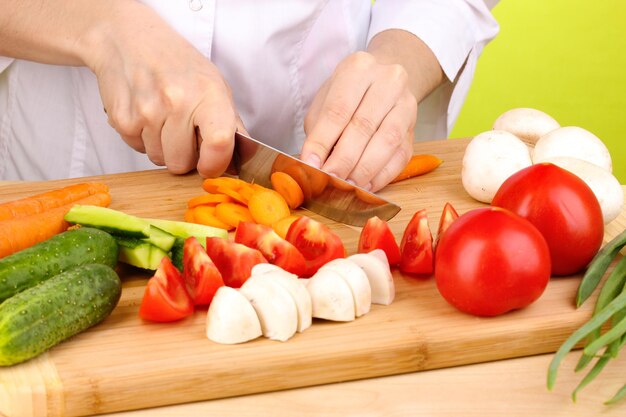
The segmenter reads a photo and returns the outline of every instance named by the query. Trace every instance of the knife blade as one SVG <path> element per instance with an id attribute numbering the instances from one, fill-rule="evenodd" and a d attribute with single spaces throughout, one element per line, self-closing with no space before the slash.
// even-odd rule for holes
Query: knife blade
<path id="1" fill-rule="evenodd" d="M 335 221 L 355 226 L 363 226 L 370 217 L 377 216 L 385 221 L 394 217 L 400 210 L 399 206 L 366 190 L 311 166 L 292 156 L 238 132 L 235 135 L 235 149 L 233 160 L 236 171 L 240 178 L 249 182 L 254 182 L 271 189 L 271 182 L 270 177 L 273 172 L 280 171 L 287 173 L 299 184 L 303 191 L 304 199 L 302 207 Z"/>

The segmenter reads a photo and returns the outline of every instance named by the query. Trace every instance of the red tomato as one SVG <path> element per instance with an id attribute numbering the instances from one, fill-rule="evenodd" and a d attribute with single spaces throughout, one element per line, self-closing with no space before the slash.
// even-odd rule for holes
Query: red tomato
<path id="1" fill-rule="evenodd" d="M 435 266 L 435 277 L 438 290 L 449 303 L 464 312 L 480 316 L 493 316 L 524 307 L 536 300 L 543 292 L 550 278 L 550 256 L 548 247 L 542 235 L 530 222 L 507 210 L 495 207 L 472 210 L 459 217 L 441 237 L 436 253 Z"/>
<path id="2" fill-rule="evenodd" d="M 215 237 L 207 237 L 206 242 L 206 249 L 207 253 L 216 266 L 221 275 L 225 285 L 235 288 L 239 288 L 250 276 L 252 267 L 259 263 L 268 263 L 260 251 L 248 247 L 242 244 L 236 243 L 223 238 Z"/>
<path id="3" fill-rule="evenodd" d="M 181 274 L 168 257 L 163 257 L 161 262 L 153 277 L 149 279 L 139 310 L 139 314 L 142 319 L 159 322 L 167 322 L 179 320 L 191 315 L 195 309 L 191 298 L 187 291 Z"/>
<path id="4" fill-rule="evenodd" d="M 509 177 L 502 185 L 494 197 L 492 205 L 506 208 L 527 219 L 538 228 L 544 237 L 550 249 L 553 275 L 568 275 L 578 272 L 586 266 L 601 247 L 604 234 L 604 226 L 602 213 L 598 200 L 585 182 L 575 175 L 553 164 L 541 163 L 526 168 Z"/>
<path id="5" fill-rule="evenodd" d="M 271 227 L 251 222 L 240 222 L 237 228 L 234 238 L 235 242 L 240 243 L 249 247 L 259 250 L 269 262 L 282 268 L 300 277 L 306 272 L 306 262 L 304 257 L 296 247 L 286 240 L 280 237 Z"/>
<path id="6" fill-rule="evenodd" d="M 185 240 L 183 251 L 183 279 L 186 284 L 189 293 L 195 305 L 208 305 L 212 300 L 219 287 L 223 286 L 224 282 L 219 271 L 204 249 L 195 237 L 190 237 Z"/>
<path id="7" fill-rule="evenodd" d="M 308 217 L 303 216 L 294 221 L 289 228 L 286 236 L 286 240 L 293 244 L 302 254 L 306 261 L 306 270 L 302 277 L 310 277 L 323 265 L 332 260 L 338 258 L 345 257 L 346 252 L 340 237 L 325 225 Z"/>
<path id="8" fill-rule="evenodd" d="M 387 222 L 374 215 L 367 221 L 360 234 L 357 253 L 367 253 L 377 249 L 382 249 L 385 253 L 388 259 L 390 265 L 397 265 L 400 261 L 400 249 L 390 228 Z"/>
<path id="9" fill-rule="evenodd" d="M 433 245 L 435 248 L 440 237 L 450 226 L 459 216 L 454 208 L 451 203 L 447 202 L 444 207 L 441 214 L 438 226 L 438 230 L 436 239 Z"/>
<path id="10" fill-rule="evenodd" d="M 401 254 L 401 258 L 399 266 L 400 271 L 411 274 L 432 274 L 433 270 L 433 240 L 428 223 L 427 214 L 425 209 L 421 209 L 415 213 L 409 222 L 404 231 L 400 246 Z"/>

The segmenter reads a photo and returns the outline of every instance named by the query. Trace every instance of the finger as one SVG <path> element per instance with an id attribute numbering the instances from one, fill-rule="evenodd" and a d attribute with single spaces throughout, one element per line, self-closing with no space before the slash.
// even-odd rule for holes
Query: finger
<path id="1" fill-rule="evenodd" d="M 234 135 L 237 128 L 237 116 L 229 100 L 220 100 L 214 99 L 197 112 L 196 126 L 198 127 L 199 141 L 199 157 L 197 168 L 201 176 L 206 177 L 213 177 L 221 175 L 227 168 L 232 158 L 234 146 Z"/>
<path id="2" fill-rule="evenodd" d="M 411 155 L 411 145 L 417 110 L 417 105 L 410 95 L 398 102 L 387 115 L 367 146 L 356 166 L 348 176 L 349 180 L 366 189 L 372 189 L 395 171 L 399 172 L 408 161 Z M 392 158 L 395 153 L 400 153 L 402 164 L 388 165 L 394 159 Z"/>
<path id="3" fill-rule="evenodd" d="M 141 139 L 144 146 L 145 152 L 150 160 L 156 165 L 161 166 L 165 165 L 164 153 L 163 152 L 161 140 L 163 124 L 154 125 L 154 124 L 145 126 L 141 134 Z"/>
<path id="4" fill-rule="evenodd" d="M 370 182 L 370 191 L 375 192 L 381 189 L 390 183 L 402 170 L 408 162 L 412 153 L 412 146 L 408 146 L 406 150 L 393 153 L 390 159 L 379 172 Z M 412 143 L 413 139 L 413 130 L 407 133 L 407 144 Z"/>
<path id="5" fill-rule="evenodd" d="M 182 113 L 178 112 L 170 115 L 165 122 L 161 134 L 161 139 L 163 158 L 165 164 L 170 172 L 177 174 L 182 174 L 190 171 L 195 168 L 198 160 L 198 151 L 194 127 L 189 117 L 185 117 Z"/>
<path id="6" fill-rule="evenodd" d="M 366 147 L 380 126 L 383 120 L 395 105 L 404 90 L 404 80 L 398 78 L 386 79 L 374 83 L 367 91 L 362 101 L 337 142 L 333 150 L 324 164 L 323 169 L 341 178 L 346 178 L 355 167 Z"/>
<path id="7" fill-rule="evenodd" d="M 366 92 L 371 85 L 372 77 L 370 71 L 339 71 L 329 85 L 328 91 L 319 112 L 317 119 L 303 145 L 301 156 L 304 161 L 314 166 L 319 167 L 324 163 L 341 134 L 348 124 Z"/>

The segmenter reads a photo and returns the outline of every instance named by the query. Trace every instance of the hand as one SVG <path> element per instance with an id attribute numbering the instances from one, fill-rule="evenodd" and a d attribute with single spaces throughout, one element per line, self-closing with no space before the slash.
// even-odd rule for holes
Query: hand
<path id="1" fill-rule="evenodd" d="M 181 36 L 171 28 L 151 9 L 133 1 L 123 13 L 118 13 L 112 24 L 105 27 L 100 46 L 86 61 L 97 77 L 103 104 L 108 116 L 109 124 L 118 131 L 125 142 L 135 150 L 146 153 L 152 162 L 158 165 L 164 165 L 174 174 L 185 173 L 197 167 L 202 176 L 218 176 L 227 168 L 232 156 L 235 129 L 245 130 L 234 105 L 230 89 L 216 67 Z"/>
<path id="2" fill-rule="evenodd" d="M 407 71 L 401 65 L 380 63 L 372 54 L 365 52 L 356 52 L 340 63 L 332 76 L 324 84 L 314 99 L 305 120 L 305 130 L 307 136 L 300 155 L 304 161 L 371 191 L 376 191 L 388 184 L 405 166 L 412 154 L 412 145 L 417 114 L 417 99 L 410 89 Z"/>

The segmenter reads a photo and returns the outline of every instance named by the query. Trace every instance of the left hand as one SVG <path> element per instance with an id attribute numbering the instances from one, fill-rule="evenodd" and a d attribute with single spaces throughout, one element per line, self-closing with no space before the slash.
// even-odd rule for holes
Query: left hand
<path id="1" fill-rule="evenodd" d="M 410 89 L 408 73 L 402 65 L 381 63 L 369 52 L 357 52 L 350 55 L 339 64 L 331 77 L 324 83 L 314 99 L 305 120 L 304 127 L 307 137 L 302 148 L 301 157 L 305 162 L 371 191 L 377 191 L 389 183 L 405 167 L 411 156 L 417 112 L 417 99 Z"/>

